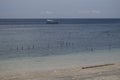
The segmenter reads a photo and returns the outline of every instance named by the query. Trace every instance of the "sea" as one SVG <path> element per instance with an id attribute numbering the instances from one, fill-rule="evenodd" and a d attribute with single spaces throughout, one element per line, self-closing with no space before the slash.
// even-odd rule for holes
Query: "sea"
<path id="1" fill-rule="evenodd" d="M 100 64 L 111 63 L 115 63 L 120 62 L 120 19 L 51 19 L 60 23 L 56 24 L 46 24 L 46 19 L 0 19 L 0 73 L 3 72 L 13 71 L 20 70 L 18 71 L 35 70 L 44 70 L 60 68 L 65 68 L 79 66 L 83 66 Z"/>

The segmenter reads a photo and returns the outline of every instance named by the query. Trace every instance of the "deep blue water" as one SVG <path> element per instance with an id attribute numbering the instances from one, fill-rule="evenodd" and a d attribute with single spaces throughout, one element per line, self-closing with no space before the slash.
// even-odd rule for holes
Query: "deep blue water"
<path id="1" fill-rule="evenodd" d="M 120 24 L 57 24 L 51 25 L 47 24 L 41 25 L 35 24 L 37 25 L 32 25 L 28 24 L 30 25 L 0 25 L 0 59 L 13 58 L 18 57 L 41 56 L 58 55 L 73 54 L 87 51 L 88 52 L 93 52 L 97 50 L 110 50 L 116 48 L 120 49 Z"/>
<path id="2" fill-rule="evenodd" d="M 62 18 L 60 19 L 51 19 L 58 22 L 60 23 L 58 24 L 119 24 L 120 23 L 120 19 L 118 18 L 117 20 L 116 18 L 114 19 L 110 18 L 110 19 L 105 18 L 107 19 L 81 19 L 77 18 L 79 19 L 73 18 L 65 18 L 67 19 Z M 46 24 L 47 19 L 0 19 L 0 25 L 8 25 L 13 24 L 11 25 L 16 24 L 22 24 L 20 25 L 27 24 Z"/>

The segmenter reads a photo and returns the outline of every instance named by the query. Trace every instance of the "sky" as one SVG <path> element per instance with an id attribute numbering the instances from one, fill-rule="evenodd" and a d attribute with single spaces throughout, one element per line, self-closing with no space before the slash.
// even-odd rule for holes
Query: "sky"
<path id="1" fill-rule="evenodd" d="M 0 18 L 120 18 L 120 0 L 0 0 Z"/>

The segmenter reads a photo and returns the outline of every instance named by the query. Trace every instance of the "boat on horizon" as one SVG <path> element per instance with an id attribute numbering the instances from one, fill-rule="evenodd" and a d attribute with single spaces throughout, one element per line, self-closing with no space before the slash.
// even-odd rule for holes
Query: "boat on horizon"
<path id="1" fill-rule="evenodd" d="M 46 22 L 46 24 L 58 24 L 60 23 L 54 20 L 48 19 Z"/>

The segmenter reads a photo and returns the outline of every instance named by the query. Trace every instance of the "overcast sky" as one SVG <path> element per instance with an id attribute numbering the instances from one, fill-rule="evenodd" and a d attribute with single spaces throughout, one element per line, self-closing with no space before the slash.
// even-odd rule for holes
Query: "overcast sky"
<path id="1" fill-rule="evenodd" d="M 120 18 L 120 0 L 0 0 L 0 18 Z"/>

